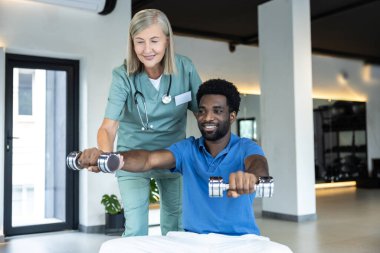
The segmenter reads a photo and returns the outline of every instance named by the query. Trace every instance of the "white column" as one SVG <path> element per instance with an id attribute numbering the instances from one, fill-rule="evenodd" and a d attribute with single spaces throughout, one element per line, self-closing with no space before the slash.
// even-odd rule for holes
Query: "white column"
<path id="1" fill-rule="evenodd" d="M 369 76 L 367 82 L 368 87 L 367 90 L 368 97 L 367 100 L 367 115 L 366 119 L 367 131 L 368 168 L 369 174 L 371 176 L 373 171 L 372 160 L 375 159 L 380 159 L 380 102 L 379 98 L 380 90 L 380 66 L 371 65 L 370 67 Z"/>
<path id="2" fill-rule="evenodd" d="M 267 156 L 271 175 L 275 177 L 275 191 L 273 199 L 263 199 L 263 216 L 297 221 L 312 220 L 316 219 L 316 212 L 314 162 L 313 118 L 312 97 L 311 37 L 310 32 L 310 11 L 309 0 L 274 0 L 259 6 L 259 33 L 260 67 L 262 138 L 262 145 Z"/>
<path id="3" fill-rule="evenodd" d="M 5 51 L 3 47 L 0 47 L 0 140 L 4 140 L 5 124 L 4 126 L 5 118 Z M 4 152 L 5 148 L 4 145 L 4 141 L 1 141 L 0 144 L 0 183 L 1 187 L 0 188 L 0 244 L 4 241 L 4 199 L 3 200 L 4 192 Z"/>

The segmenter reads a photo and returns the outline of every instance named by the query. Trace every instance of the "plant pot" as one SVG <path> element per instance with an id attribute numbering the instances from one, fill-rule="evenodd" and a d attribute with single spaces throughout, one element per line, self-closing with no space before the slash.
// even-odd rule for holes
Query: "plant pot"
<path id="1" fill-rule="evenodd" d="M 160 209 L 160 203 L 158 202 L 154 203 L 150 203 L 149 205 L 149 208 L 150 210 L 155 209 Z"/>
<path id="2" fill-rule="evenodd" d="M 115 215 L 114 215 L 107 213 L 106 212 L 105 219 L 105 233 L 108 234 L 115 233 L 119 233 L 124 231 L 124 228 L 125 220 L 123 212 Z"/>

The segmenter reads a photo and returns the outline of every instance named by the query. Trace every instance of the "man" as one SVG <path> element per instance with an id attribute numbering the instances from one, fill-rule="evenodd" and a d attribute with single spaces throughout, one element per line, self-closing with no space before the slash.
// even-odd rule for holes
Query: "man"
<path id="1" fill-rule="evenodd" d="M 150 242 L 156 246 L 152 252 L 168 252 L 172 249 L 181 252 L 180 247 L 187 252 L 201 251 L 209 248 L 211 244 L 214 248 L 220 245 L 221 241 L 223 246 L 219 252 L 228 252 L 234 243 L 233 249 L 249 246 L 250 252 L 254 252 L 255 248 L 261 252 L 291 252 L 287 247 L 270 241 L 266 238 L 258 236 L 260 233 L 255 221 L 253 207 L 255 185 L 261 176 L 268 176 L 268 166 L 262 150 L 256 143 L 251 140 L 231 134 L 231 125 L 236 119 L 240 103 L 240 96 L 235 86 L 230 82 L 219 79 L 212 79 L 202 84 L 197 94 L 197 100 L 199 107 L 199 111 L 196 115 L 198 124 L 202 137 L 198 139 L 192 137 L 176 143 L 165 150 L 152 151 L 136 150 L 121 153 L 123 160 L 121 169 L 133 172 L 140 172 L 155 169 L 170 169 L 183 175 L 183 225 L 185 233 L 170 234 L 166 237 L 142 237 L 128 240 L 128 251 L 121 252 L 138 252 L 142 244 L 148 246 Z M 220 176 L 229 182 L 229 190 L 226 197 L 221 198 L 209 198 L 208 189 L 208 179 L 213 176 Z M 79 159 L 81 166 L 93 170 L 101 151 L 94 148 L 83 151 Z M 103 244 L 101 253 L 111 252 L 112 242 Z M 201 235 L 211 233 L 211 237 L 202 237 Z M 212 244 L 214 238 L 219 244 Z"/>

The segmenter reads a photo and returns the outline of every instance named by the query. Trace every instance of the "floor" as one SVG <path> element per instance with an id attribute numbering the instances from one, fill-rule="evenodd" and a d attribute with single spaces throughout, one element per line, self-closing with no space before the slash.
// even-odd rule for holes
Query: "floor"
<path id="1" fill-rule="evenodd" d="M 350 188 L 317 190 L 317 209 L 318 221 L 299 223 L 264 218 L 260 217 L 260 202 L 255 204 L 257 220 L 263 235 L 268 236 L 274 241 L 287 245 L 296 253 L 336 253 L 340 252 L 349 253 L 380 253 L 380 189 L 357 189 L 351 186 Z M 88 234 L 75 231 L 65 231 L 63 232 L 31 235 L 6 238 L 5 243 L 0 244 L 0 253 L 21 253 L 25 252 L 32 253 L 96 253 L 103 242 L 116 237 L 97 234 Z M 151 227 L 149 234 L 159 234 L 159 227 Z"/>

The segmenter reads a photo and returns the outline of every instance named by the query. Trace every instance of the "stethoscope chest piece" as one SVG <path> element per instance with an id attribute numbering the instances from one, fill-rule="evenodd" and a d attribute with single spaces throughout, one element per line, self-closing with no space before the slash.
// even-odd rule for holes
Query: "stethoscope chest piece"
<path id="1" fill-rule="evenodd" d="M 162 102 L 165 104 L 169 104 L 170 103 L 172 99 L 171 95 L 168 95 L 166 94 L 162 96 Z"/>
<path id="2" fill-rule="evenodd" d="M 153 125 L 150 124 L 149 121 L 146 104 L 145 99 L 145 98 L 142 92 L 137 89 L 136 80 L 136 75 L 134 75 L 133 86 L 134 84 L 135 89 L 134 98 L 134 102 L 137 108 L 139 119 L 140 117 L 141 125 L 142 125 L 141 129 L 142 131 L 153 130 Z M 172 100 L 172 98 L 170 94 L 171 84 L 171 74 L 169 77 L 169 87 L 167 91 L 167 93 L 162 96 L 162 100 L 163 104 L 169 104 Z M 138 97 L 140 97 L 143 107 L 144 112 L 146 112 L 142 114 L 138 105 Z M 145 119 L 142 117 L 145 116 Z"/>

